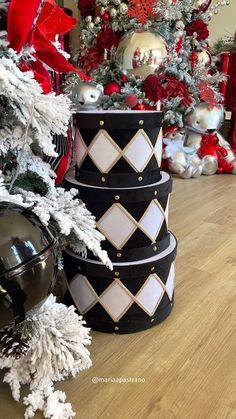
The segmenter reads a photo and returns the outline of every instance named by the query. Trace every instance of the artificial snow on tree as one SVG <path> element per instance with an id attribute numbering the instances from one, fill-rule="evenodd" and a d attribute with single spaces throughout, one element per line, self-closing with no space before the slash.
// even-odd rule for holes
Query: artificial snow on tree
<path id="1" fill-rule="evenodd" d="M 55 184 L 56 175 L 45 159 L 57 157 L 54 136 L 66 135 L 71 114 L 71 102 L 64 94 L 57 95 L 52 91 L 51 72 L 76 72 L 84 81 L 90 78 L 67 61 L 58 44 L 56 35 L 69 31 L 76 22 L 62 11 L 53 0 L 41 2 L 40 0 L 13 0 L 1 2 L 0 8 L 0 190 L 0 202 L 6 202 L 6 213 L 10 203 L 29 209 L 38 216 L 45 229 L 49 229 L 58 244 L 58 255 L 59 260 L 63 248 L 69 247 L 75 252 L 86 256 L 87 248 L 96 255 L 107 267 L 113 268 L 106 252 L 101 249 L 101 241 L 105 238 L 96 229 L 95 219 L 78 197 L 78 190 L 72 189 L 57 188 Z M 65 402 L 66 397 L 63 392 L 54 390 L 54 383 L 89 367 L 92 363 L 86 346 L 90 344 L 89 330 L 84 325 L 84 321 L 75 313 L 74 308 L 67 308 L 61 304 L 56 304 L 55 297 L 51 296 L 44 303 L 24 315 L 17 325 L 17 317 L 11 325 L 3 323 L 4 327 L 0 331 L 0 369 L 7 370 L 4 379 L 10 385 L 14 399 L 19 401 L 21 386 L 28 383 L 30 387 L 30 394 L 23 399 L 26 407 L 25 418 L 33 417 L 37 410 L 41 410 L 45 417 L 57 419 L 71 418 L 74 414 L 71 405 Z M 0 313 L 12 309 L 12 318 L 14 313 L 13 306 L 18 304 L 17 298 L 14 303 L 6 289 L 10 282 L 16 287 L 24 302 L 26 296 L 15 278 L 5 279 L 0 272 Z M 47 277 L 40 281 L 39 276 L 37 286 L 52 279 Z M 16 236 L 18 248 L 22 250 L 21 240 Z M 30 308 L 39 302 L 41 296 L 35 303 L 31 302 Z M 10 250 L 14 253 L 16 246 L 11 245 Z M 48 286 L 43 297 L 49 293 Z M 16 253 L 20 265 L 20 254 Z M 29 275 L 25 281 L 30 283 Z"/>
<path id="2" fill-rule="evenodd" d="M 95 219 L 87 210 L 83 203 L 77 197 L 77 193 L 73 190 L 66 192 L 61 188 L 55 188 L 55 174 L 44 160 L 44 156 L 56 157 L 55 146 L 53 142 L 53 134 L 66 135 L 71 114 L 70 101 L 65 95 L 57 95 L 52 92 L 45 94 L 42 88 L 47 71 L 44 66 L 39 72 L 28 71 L 34 68 L 38 60 L 34 45 L 43 48 L 44 54 L 40 54 L 40 66 L 45 55 L 48 66 L 51 58 L 51 44 L 45 46 L 44 40 L 40 45 L 42 34 L 37 36 L 40 25 L 35 25 L 33 32 L 29 24 L 29 39 L 27 43 L 22 43 L 19 53 L 10 48 L 8 43 L 9 33 L 2 30 L 0 40 L 1 55 L 0 62 L 0 86 L 1 92 L 0 105 L 1 109 L 0 124 L 0 150 L 1 192 L 0 199 L 23 204 L 33 210 L 41 219 L 58 236 L 60 243 L 64 246 L 68 246 L 79 252 L 86 252 L 86 247 L 95 252 L 102 260 L 106 264 L 111 267 L 105 251 L 101 250 L 100 243 L 103 238 L 101 234 L 95 230 Z M 19 3 L 15 0 L 10 3 L 10 17 L 15 15 Z M 45 2 L 42 12 L 45 18 L 49 3 Z M 19 43 L 21 27 L 19 25 L 17 43 L 19 49 Z M 14 27 L 11 20 L 8 16 L 8 28 Z M 10 38 L 13 46 L 15 26 Z M 55 68 L 53 55 L 51 66 Z M 71 72 L 74 68 L 70 63 L 69 69 Z M 68 71 L 67 62 L 63 71 Z M 42 84 L 38 83 L 40 73 Z M 56 49 L 56 53 L 61 58 L 60 54 Z M 38 21 L 42 21 L 40 14 Z M 23 18 L 20 14 L 19 21 Z M 32 24 L 34 15 L 32 14 Z M 25 32 L 25 27 L 21 30 Z M 46 28 L 46 33 L 50 30 Z"/>
<path id="3" fill-rule="evenodd" d="M 7 355 L 1 351 L 1 342 L 4 338 L 4 330 L 0 334 L 0 369 L 4 370 L 8 370 L 4 376 L 4 382 L 8 383 L 11 389 L 13 397 L 16 401 L 20 401 L 20 390 L 23 385 L 29 385 L 30 389 L 30 393 L 23 399 L 23 403 L 27 406 L 24 417 L 27 419 L 32 418 L 38 410 L 42 411 L 45 418 L 64 419 L 68 419 L 75 416 L 70 403 L 66 402 L 66 397 L 65 393 L 54 389 L 54 383 L 65 379 L 70 376 L 74 377 L 79 372 L 90 367 L 91 363 L 89 351 L 86 347 L 91 344 L 91 338 L 89 334 L 89 329 L 85 327 L 85 321 L 75 313 L 75 308 L 72 306 L 68 308 L 65 305 L 56 303 L 56 298 L 50 295 L 43 305 L 28 312 L 25 321 L 19 325 L 15 332 L 15 342 L 17 335 L 27 336 L 24 356 L 16 357 Z M 8 329 L 8 334 L 8 341 L 10 338 Z"/>

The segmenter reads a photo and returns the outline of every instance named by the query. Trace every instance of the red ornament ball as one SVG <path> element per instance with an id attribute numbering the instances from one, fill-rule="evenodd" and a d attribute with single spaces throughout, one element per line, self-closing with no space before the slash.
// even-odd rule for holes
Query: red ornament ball
<path id="1" fill-rule="evenodd" d="M 134 108 L 133 106 L 133 110 L 141 110 L 139 111 L 143 110 L 146 110 L 145 105 L 142 103 L 138 103 Z"/>
<path id="2" fill-rule="evenodd" d="M 107 12 L 104 12 L 103 16 L 102 14 L 102 18 L 104 22 L 108 22 L 110 18 L 109 12 L 105 11 Z"/>
<path id="3" fill-rule="evenodd" d="M 136 95 L 131 93 L 129 94 L 125 97 L 125 104 L 130 108 L 134 108 L 138 103 L 138 99 Z"/>
<path id="4" fill-rule="evenodd" d="M 128 77 L 124 74 L 122 74 L 120 78 L 121 81 L 125 83 L 129 82 L 128 81 Z"/>
<path id="5" fill-rule="evenodd" d="M 109 96 L 114 93 L 120 93 L 121 87 L 115 82 L 111 82 L 107 83 L 104 87 L 104 95 L 108 95 Z"/>

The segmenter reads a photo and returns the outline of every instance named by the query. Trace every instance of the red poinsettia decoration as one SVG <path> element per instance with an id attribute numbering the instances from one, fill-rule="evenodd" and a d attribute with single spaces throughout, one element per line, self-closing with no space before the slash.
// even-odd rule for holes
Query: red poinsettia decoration
<path id="1" fill-rule="evenodd" d="M 205 82 L 199 82 L 197 86 L 200 92 L 200 97 L 201 101 L 206 102 L 210 105 L 209 106 L 213 108 L 213 107 L 217 105 L 217 102 L 216 102 L 214 90 Z"/>
<path id="2" fill-rule="evenodd" d="M 147 21 L 149 18 L 153 18 L 157 16 L 155 12 L 154 11 L 154 5 L 156 4 L 156 0 L 129 0 L 130 6 L 127 13 L 130 18 L 137 18 L 140 24 L 144 25 Z"/>
<path id="3" fill-rule="evenodd" d="M 208 38 L 209 34 L 208 26 L 204 23 L 202 19 L 197 19 L 187 26 L 186 27 L 186 35 L 188 36 L 192 36 L 195 32 L 197 35 L 197 40 L 200 41 L 204 40 Z"/>
<path id="4" fill-rule="evenodd" d="M 78 8 L 82 17 L 87 17 L 85 16 L 91 15 L 93 16 L 95 12 L 96 2 L 96 0 L 79 0 L 78 3 Z"/>
<path id="5" fill-rule="evenodd" d="M 148 76 L 145 80 L 143 84 L 142 89 L 149 100 L 154 102 L 161 101 L 165 99 L 170 99 L 176 97 L 180 97 L 182 105 L 187 108 L 191 105 L 192 101 L 190 93 L 186 84 L 182 81 L 172 76 L 163 73 L 159 75 L 152 74 Z"/>
<path id="6" fill-rule="evenodd" d="M 95 47 L 86 50 L 84 55 L 80 55 L 78 62 L 78 65 L 82 68 L 89 74 L 90 73 L 94 70 L 98 68 L 98 66 L 102 63 L 104 59 L 104 55 L 102 50 Z"/>
<path id="7" fill-rule="evenodd" d="M 144 81 L 142 85 L 142 89 L 145 94 L 145 95 L 149 100 L 151 102 L 157 103 L 160 99 L 161 100 L 165 99 L 166 95 L 165 90 L 162 83 L 163 81 L 163 75 L 150 74 Z"/>
<path id="8" fill-rule="evenodd" d="M 110 51 L 113 46 L 117 47 L 119 42 L 119 38 L 117 36 L 113 31 L 113 30 L 106 25 L 105 24 L 102 30 L 97 36 L 97 42 L 96 44 L 98 49 L 104 50 L 106 49 Z"/>

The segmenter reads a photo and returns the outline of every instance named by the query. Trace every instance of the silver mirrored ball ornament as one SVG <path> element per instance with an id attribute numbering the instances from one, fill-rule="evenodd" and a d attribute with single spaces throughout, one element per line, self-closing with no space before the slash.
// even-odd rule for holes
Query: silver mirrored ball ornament
<path id="1" fill-rule="evenodd" d="M 133 75 L 142 77 L 146 77 L 150 74 L 157 72 L 167 55 L 166 41 L 159 35 L 150 31 L 132 31 L 124 35 L 119 44 L 117 49 L 116 58 L 117 62 L 122 69 L 122 70 L 126 70 L 128 75 Z"/>

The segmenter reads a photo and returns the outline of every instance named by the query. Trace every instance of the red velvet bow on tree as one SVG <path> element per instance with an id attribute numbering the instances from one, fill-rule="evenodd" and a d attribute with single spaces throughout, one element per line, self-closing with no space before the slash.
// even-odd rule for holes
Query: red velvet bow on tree
<path id="1" fill-rule="evenodd" d="M 77 72 L 83 80 L 91 79 L 81 71 L 77 69 L 70 63 L 66 59 L 57 49 L 53 44 L 57 35 L 68 33 L 77 22 L 75 18 L 68 16 L 61 8 L 57 6 L 54 0 L 47 0 L 44 2 L 41 0 L 11 0 L 8 12 L 8 39 L 11 47 L 19 53 L 27 42 L 35 51 L 34 55 L 37 61 L 29 64 L 24 63 L 25 70 L 33 70 L 36 78 L 40 83 L 44 90 L 48 90 L 49 77 L 46 73 L 43 63 L 47 65 L 53 70 L 57 72 Z"/>

